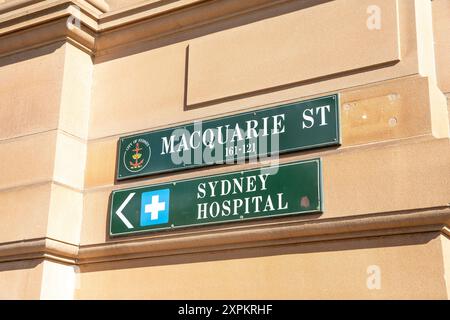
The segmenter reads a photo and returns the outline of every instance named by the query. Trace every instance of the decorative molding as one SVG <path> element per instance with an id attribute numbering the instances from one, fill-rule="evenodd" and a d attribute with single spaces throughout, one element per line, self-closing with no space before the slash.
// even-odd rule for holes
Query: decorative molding
<path id="1" fill-rule="evenodd" d="M 450 228 L 447 226 L 446 226 L 442 228 L 442 233 L 448 237 L 450 237 Z"/>
<path id="2" fill-rule="evenodd" d="M 96 56 L 110 53 L 113 48 L 117 48 L 130 43 L 141 41 L 147 41 L 163 37 L 216 21 L 229 18 L 237 15 L 254 11 L 288 2 L 290 0 L 228 0 L 224 1 L 204 0 L 184 0 L 143 11 L 145 5 L 139 8 L 139 11 L 130 9 L 121 13 L 111 13 L 101 16 L 99 23 L 99 35 L 96 46 Z"/>
<path id="3" fill-rule="evenodd" d="M 335 240 L 425 232 L 440 232 L 444 226 L 450 225 L 450 207 L 441 207 L 421 211 L 403 211 L 361 216 L 332 219 L 321 219 L 310 221 L 302 220 L 306 217 L 276 221 L 269 221 L 261 223 L 251 223 L 239 226 L 225 226 L 206 228 L 200 231 L 195 230 L 176 233 L 169 235 L 162 234 L 146 238 L 140 238 L 132 240 L 108 242 L 106 243 L 80 247 L 78 263 L 82 264 L 148 257 L 237 249 L 287 244 Z"/>
<path id="4" fill-rule="evenodd" d="M 110 8 L 108 4 L 105 0 L 86 0 L 86 2 L 87 2 L 103 12 L 107 12 L 111 9 Z"/>
<path id="5" fill-rule="evenodd" d="M 97 18 L 100 12 L 83 0 L 72 1 L 66 0 L 60 0 L 58 1 L 49 1 L 42 4 L 40 2 L 17 12 L 8 12 L 9 14 L 0 14 L 0 56 L 11 54 L 28 49 L 42 46 L 53 43 L 69 41 L 92 55 L 95 44 L 96 30 L 98 29 Z M 68 21 L 69 17 L 80 15 L 80 27 L 73 25 L 69 26 Z M 0 13 L 2 8 L 0 5 Z"/>
<path id="6" fill-rule="evenodd" d="M 72 3 L 80 7 L 87 8 L 96 12 L 97 18 L 99 15 L 109 11 L 109 5 L 103 0 L 38 0 L 15 0 L 0 4 L 0 15 L 10 12 L 22 10 L 17 14 L 22 15 L 27 15 L 46 8 L 50 8 L 65 3 Z"/>
<path id="7" fill-rule="evenodd" d="M 78 246 L 47 238 L 41 238 L 37 239 L 33 239 L 0 244 L 0 262 L 9 262 L 22 260 L 39 259 L 46 259 L 69 264 L 76 264 L 76 258 L 79 250 Z"/>
<path id="8" fill-rule="evenodd" d="M 217 251 L 235 249 L 252 248 L 335 240 L 351 239 L 431 232 L 449 235 L 450 217 L 450 206 L 439 207 L 381 213 L 377 214 L 328 219 L 306 220 L 304 215 L 286 219 L 252 222 L 241 224 L 225 224 L 214 227 L 196 228 L 181 230 L 171 233 L 157 233 L 138 238 L 118 240 L 98 244 L 77 246 L 48 238 L 42 238 L 0 244 L 0 262 L 34 259 L 48 259 L 68 264 L 79 265 L 142 258 Z"/>
<path id="9" fill-rule="evenodd" d="M 9 12 L 29 6 L 39 2 L 43 2 L 45 0 L 18 0 L 14 1 L 10 1 L 2 4 L 0 4 L 0 14 L 2 14 L 6 12 Z"/>
<path id="10" fill-rule="evenodd" d="M 0 57 L 9 54 L 62 40 L 71 42 L 90 54 L 96 56 L 109 53 L 114 49 L 134 42 L 155 39 L 233 16 L 281 4 L 293 0 L 228 0 L 224 1 L 210 0 L 182 0 L 171 2 L 145 2 L 125 9 L 109 12 L 109 5 L 103 0 L 20 0 L 0 4 Z M 73 26 L 69 28 L 66 22 L 71 15 L 76 15 L 80 12 L 80 28 Z"/>

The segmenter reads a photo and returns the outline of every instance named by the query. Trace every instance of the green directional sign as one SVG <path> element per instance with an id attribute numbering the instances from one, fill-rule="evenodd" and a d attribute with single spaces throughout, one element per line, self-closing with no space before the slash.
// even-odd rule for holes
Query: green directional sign
<path id="1" fill-rule="evenodd" d="M 336 94 L 323 97 L 235 115 L 204 121 L 200 121 L 184 125 L 120 138 L 118 147 L 117 166 L 117 180 L 209 165 L 226 163 L 230 164 L 242 159 L 255 158 L 262 158 L 276 154 L 305 149 L 336 145 L 340 144 L 339 129 L 339 98 Z"/>
<path id="2" fill-rule="evenodd" d="M 113 191 L 111 197 L 110 224 L 110 236 L 132 234 L 143 232 L 239 221 L 306 213 L 321 212 L 323 204 L 322 191 L 321 162 L 319 158 L 311 160 L 289 163 L 276 166 L 267 166 L 262 168 L 201 177 L 129 189 Z"/>

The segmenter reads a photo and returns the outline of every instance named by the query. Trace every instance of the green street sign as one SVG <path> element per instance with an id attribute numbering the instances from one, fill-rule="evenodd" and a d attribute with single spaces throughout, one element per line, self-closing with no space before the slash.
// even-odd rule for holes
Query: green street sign
<path id="1" fill-rule="evenodd" d="M 315 159 L 272 166 L 267 166 L 262 168 L 201 177 L 160 184 L 122 190 L 113 191 L 111 196 L 110 217 L 110 236 L 133 234 L 143 232 L 239 221 L 261 218 L 277 217 L 287 215 L 322 212 L 323 205 L 322 192 L 321 159 Z"/>
<path id="2" fill-rule="evenodd" d="M 117 180 L 216 164 L 230 164 L 251 158 L 261 159 L 283 153 L 306 149 L 336 145 L 340 144 L 339 129 L 339 96 L 335 94 L 328 96 L 284 105 L 205 121 L 200 121 L 184 125 L 120 138 L 118 147 L 117 166 Z"/>

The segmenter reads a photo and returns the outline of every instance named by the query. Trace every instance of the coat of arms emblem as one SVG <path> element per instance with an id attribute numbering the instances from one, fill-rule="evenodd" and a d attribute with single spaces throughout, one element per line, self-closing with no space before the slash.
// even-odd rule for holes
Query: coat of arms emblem
<path id="1" fill-rule="evenodd" d="M 123 162 L 126 169 L 131 172 L 138 172 L 145 168 L 149 161 L 151 153 L 150 145 L 148 141 L 144 139 L 140 138 L 141 139 L 136 139 L 130 142 L 125 149 L 123 157 Z"/>

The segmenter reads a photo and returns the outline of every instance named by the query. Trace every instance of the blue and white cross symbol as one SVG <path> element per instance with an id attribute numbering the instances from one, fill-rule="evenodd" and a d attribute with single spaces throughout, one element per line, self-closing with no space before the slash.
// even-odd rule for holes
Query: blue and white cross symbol
<path id="1" fill-rule="evenodd" d="M 146 226 L 167 223 L 169 219 L 169 209 L 170 189 L 163 189 L 154 191 L 142 193 L 141 200 L 141 211 L 140 226 Z"/>

